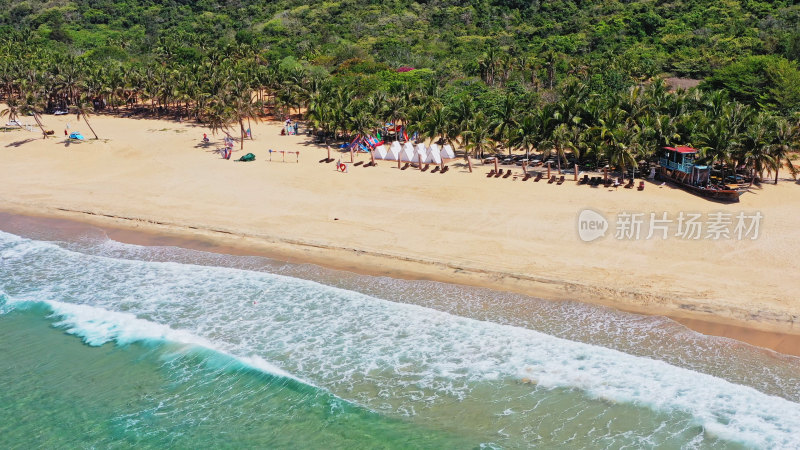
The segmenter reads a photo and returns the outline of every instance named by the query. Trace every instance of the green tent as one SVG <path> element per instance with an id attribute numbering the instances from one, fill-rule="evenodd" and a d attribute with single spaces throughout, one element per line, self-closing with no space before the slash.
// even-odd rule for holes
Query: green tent
<path id="1" fill-rule="evenodd" d="M 241 157 L 238 161 L 242 162 L 246 162 L 255 161 L 255 155 L 252 153 L 247 153 L 247 154 Z"/>

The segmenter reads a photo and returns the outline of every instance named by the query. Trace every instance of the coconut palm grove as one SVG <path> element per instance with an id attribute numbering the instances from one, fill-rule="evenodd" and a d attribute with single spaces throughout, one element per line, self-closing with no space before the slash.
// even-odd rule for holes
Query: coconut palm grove
<path id="1" fill-rule="evenodd" d="M 84 0 L 55 2 L 2 0 L 0 11 L 0 99 L 5 120 L 32 114 L 46 139 L 42 114 L 63 111 L 75 112 L 90 125 L 91 114 L 148 115 L 201 122 L 213 130 L 245 135 L 248 121 L 297 115 L 327 143 L 374 131 L 388 122 L 404 125 L 406 132 L 451 143 L 464 156 L 481 156 L 496 152 L 542 152 L 559 164 L 569 159 L 590 167 L 610 165 L 624 172 L 642 161 L 652 161 L 663 146 L 688 145 L 699 149 L 701 161 L 725 167 L 738 167 L 757 181 L 771 173 L 777 179 L 783 166 L 795 173 L 791 158 L 800 134 L 800 5 L 792 1 L 547 1 L 392 1 L 234 1 Z"/>

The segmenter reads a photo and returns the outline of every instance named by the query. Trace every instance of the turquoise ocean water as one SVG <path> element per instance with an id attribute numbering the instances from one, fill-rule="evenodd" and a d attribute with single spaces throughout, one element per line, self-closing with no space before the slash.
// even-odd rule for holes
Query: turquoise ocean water
<path id="1" fill-rule="evenodd" d="M 528 297 L 438 283 L 361 276 L 304 265 L 289 265 L 262 258 L 220 255 L 171 247 L 144 247 L 114 242 L 95 230 L 67 237 L 50 230 L 25 227 L 6 221 L 0 236 L 0 448 L 130 447 L 397 448 L 800 448 L 800 360 L 725 339 L 699 335 L 665 318 L 639 316 L 571 302 L 547 302 Z"/>

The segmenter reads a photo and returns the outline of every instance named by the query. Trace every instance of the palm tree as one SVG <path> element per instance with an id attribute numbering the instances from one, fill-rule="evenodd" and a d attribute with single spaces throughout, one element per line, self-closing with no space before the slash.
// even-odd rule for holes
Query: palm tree
<path id="1" fill-rule="evenodd" d="M 85 95 L 78 98 L 76 103 L 70 107 L 77 116 L 76 120 L 80 121 L 82 117 L 86 124 L 92 132 L 94 136 L 95 140 L 99 139 L 95 131 L 89 122 L 88 119 L 91 113 L 94 113 L 93 103 Z"/>
<path id="2" fill-rule="evenodd" d="M 467 161 L 470 173 L 472 170 L 472 165 L 468 155 L 479 155 L 483 159 L 484 152 L 493 148 L 494 144 L 491 138 L 490 127 L 485 117 L 481 112 L 475 115 L 474 120 L 468 124 L 462 136 L 465 152 L 465 158 Z"/>
<path id="3" fill-rule="evenodd" d="M 461 128 L 465 128 L 466 124 L 473 120 L 476 112 L 476 103 L 471 97 L 464 97 L 455 101 L 448 109 L 450 113 L 450 121 Z"/>
<path id="4" fill-rule="evenodd" d="M 19 109 L 21 114 L 28 114 L 32 116 L 43 134 L 43 139 L 47 139 L 48 135 L 44 128 L 41 118 L 41 114 L 45 107 L 45 100 L 40 96 L 33 93 L 29 93 Z"/>
<path id="5" fill-rule="evenodd" d="M 208 101 L 204 110 L 202 113 L 205 122 L 209 127 L 214 136 L 219 130 L 227 134 L 232 118 L 232 115 L 230 110 L 223 101 L 218 98 L 213 98 Z"/>
<path id="6" fill-rule="evenodd" d="M 398 121 L 405 118 L 405 112 L 406 104 L 403 98 L 399 96 L 394 96 L 387 99 L 384 108 L 384 117 L 394 125 L 395 129 L 395 140 L 398 140 Z"/>
<path id="7" fill-rule="evenodd" d="M 518 113 L 518 101 L 511 93 L 507 93 L 502 103 L 493 111 L 494 119 L 492 126 L 495 136 L 495 140 L 504 142 L 511 156 L 512 150 L 511 142 L 513 139 L 513 130 L 517 127 Z"/>
<path id="8" fill-rule="evenodd" d="M 613 134 L 617 135 L 610 140 L 610 144 L 607 149 L 607 153 L 610 164 L 620 167 L 623 177 L 627 170 L 628 167 L 634 167 L 636 164 L 636 159 L 634 153 L 635 146 L 625 142 L 624 129 L 618 129 Z M 628 139 L 632 141 L 635 139 Z"/>
<path id="9" fill-rule="evenodd" d="M 356 134 L 360 134 L 361 136 L 365 136 L 373 130 L 377 124 L 374 118 L 374 116 L 367 111 L 360 110 L 350 118 L 350 131 Z"/>
<path id="10" fill-rule="evenodd" d="M 440 106 L 435 106 L 429 113 L 427 118 L 424 123 L 424 130 L 427 137 L 431 139 L 439 138 L 444 141 L 447 132 L 447 128 L 449 123 L 447 111 Z"/>
<path id="11" fill-rule="evenodd" d="M 21 111 L 22 105 L 19 99 L 14 97 L 7 97 L 5 101 L 5 108 L 0 111 L 0 118 L 8 118 L 9 122 L 17 124 L 22 129 L 22 125 L 17 119 Z"/>
<path id="12" fill-rule="evenodd" d="M 416 132 L 421 134 L 425 133 L 425 125 L 428 115 L 428 109 L 424 106 L 413 106 L 409 108 L 407 116 L 407 128 L 409 135 Z"/>
<path id="13" fill-rule="evenodd" d="M 516 147 L 524 149 L 526 154 L 526 159 L 529 159 L 530 151 L 536 147 L 542 139 L 542 124 L 538 121 L 536 116 L 529 114 L 522 118 L 517 128 L 514 131 L 513 138 L 510 143 Z"/>
<path id="14" fill-rule="evenodd" d="M 717 117 L 709 116 L 710 112 L 705 114 L 705 125 L 697 137 L 700 153 L 703 157 L 711 163 L 716 162 L 724 164 L 731 162 L 734 149 L 736 148 L 739 137 L 733 110 L 731 107 L 720 108 L 720 115 Z M 722 173 L 724 181 L 724 167 Z"/>
<path id="15" fill-rule="evenodd" d="M 332 106 L 328 97 L 329 93 L 325 92 L 320 92 L 315 94 L 310 98 L 306 117 L 314 131 L 321 130 L 324 136 L 326 147 L 328 144 L 328 136 L 334 125 L 332 118 L 331 110 Z"/>
<path id="16" fill-rule="evenodd" d="M 737 135 L 737 139 L 733 144 L 728 160 L 737 165 L 743 164 L 749 170 L 752 177 L 755 178 L 756 173 L 762 179 L 764 171 L 773 167 L 773 160 L 769 152 L 771 144 L 773 140 L 774 128 L 773 118 L 763 112 L 756 115 L 754 115 L 747 128 Z"/>
<path id="17" fill-rule="evenodd" d="M 549 139 L 544 142 L 546 146 L 544 153 L 545 157 L 550 156 L 555 151 L 557 162 L 558 173 L 560 174 L 562 169 L 561 164 L 562 160 L 566 163 L 566 149 L 570 148 L 574 145 L 571 141 L 573 134 L 569 127 L 566 124 L 562 123 L 555 127 L 550 135 Z"/>
<path id="18" fill-rule="evenodd" d="M 795 168 L 789 156 L 792 148 L 797 146 L 800 138 L 800 127 L 785 119 L 780 119 L 777 123 L 775 135 L 770 147 L 770 154 L 773 160 L 773 164 L 775 171 L 775 184 L 778 184 L 778 174 L 784 160 L 792 176 L 796 179 L 798 172 L 800 172 L 800 168 Z"/>
<path id="19" fill-rule="evenodd" d="M 226 100 L 229 106 L 233 119 L 240 125 L 240 149 L 243 149 L 244 141 L 247 135 L 244 124 L 245 119 L 249 122 L 251 118 L 255 120 L 259 119 L 258 109 L 253 99 L 252 91 L 242 83 L 237 81 L 234 85 Z"/>
<path id="20" fill-rule="evenodd" d="M 372 129 L 374 129 L 377 124 L 373 115 L 368 111 L 361 109 L 350 119 L 351 131 L 363 137 L 369 134 Z M 370 157 L 373 163 L 374 161 L 374 153 L 370 151 Z M 351 163 L 353 160 L 353 152 L 351 148 Z"/>
<path id="21" fill-rule="evenodd" d="M 495 73 L 498 65 L 500 56 L 498 54 L 493 45 L 489 45 L 486 51 L 480 59 L 479 58 L 478 64 L 481 77 L 486 84 L 494 86 Z"/>
<path id="22" fill-rule="evenodd" d="M 552 50 L 550 50 L 545 53 L 543 58 L 545 67 L 546 67 L 549 87 L 549 89 L 553 89 L 555 77 L 555 66 L 558 60 L 561 55 Z"/>
<path id="23" fill-rule="evenodd" d="M 584 113 L 584 109 L 588 95 L 588 85 L 576 81 L 566 84 L 563 88 L 559 99 L 554 106 L 553 117 L 559 122 L 571 126 L 580 123 Z"/>

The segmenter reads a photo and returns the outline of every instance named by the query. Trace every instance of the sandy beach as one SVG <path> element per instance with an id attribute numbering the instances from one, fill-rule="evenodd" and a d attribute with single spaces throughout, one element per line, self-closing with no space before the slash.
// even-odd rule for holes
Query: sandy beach
<path id="1" fill-rule="evenodd" d="M 0 132 L 0 209 L 12 213 L 74 219 L 118 229 L 135 230 L 293 261 L 302 261 L 364 273 L 435 280 L 507 290 L 552 300 L 569 299 L 606 305 L 629 311 L 671 316 L 694 328 L 737 338 L 760 331 L 800 335 L 800 308 L 797 304 L 800 267 L 800 222 L 794 206 L 800 201 L 800 185 L 789 182 L 755 188 L 735 204 L 713 203 L 680 190 L 648 182 L 644 190 L 594 188 L 577 185 L 568 174 L 563 185 L 512 178 L 485 178 L 491 167 L 477 163 L 471 175 L 462 160 L 454 161 L 446 174 L 397 169 L 396 163 L 386 161 L 373 168 L 351 167 L 348 173 L 338 173 L 332 164 L 318 163 L 327 153 L 305 136 L 280 136 L 277 122 L 253 124 L 253 138 L 232 159 L 252 151 L 258 159 L 250 164 L 223 160 L 214 150 L 221 146 L 221 135 L 213 136 L 210 146 L 201 143 L 202 135 L 211 131 L 193 123 L 100 116 L 91 119 L 100 141 L 66 142 L 62 134 L 67 124 L 91 138 L 88 128 L 71 116 L 44 117 L 45 126 L 56 131 L 56 138 L 42 140 L 38 130 Z M 676 237 L 644 239 L 616 240 L 613 227 L 599 241 L 583 242 L 577 232 L 578 213 L 587 207 L 613 221 L 621 212 L 669 214 L 726 212 L 764 215 L 757 239 L 684 240 Z M 756 343 L 790 353 L 791 342 L 771 335 Z M 300 152 L 299 159 L 274 153 L 270 163 L 268 149 Z M 744 327 L 738 335 L 731 327 Z"/>

